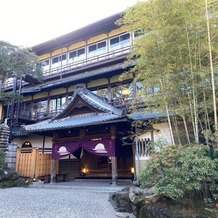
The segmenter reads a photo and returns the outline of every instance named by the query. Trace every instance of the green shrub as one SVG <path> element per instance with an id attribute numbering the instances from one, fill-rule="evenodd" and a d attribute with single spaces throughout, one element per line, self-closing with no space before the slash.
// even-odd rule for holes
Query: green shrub
<path id="1" fill-rule="evenodd" d="M 5 165 L 5 152 L 4 151 L 0 149 L 0 169 L 3 169 Z"/>
<path id="2" fill-rule="evenodd" d="M 208 186 L 212 187 L 215 183 L 218 174 L 218 163 L 217 159 L 212 160 L 209 156 L 207 147 L 201 145 L 183 146 L 181 145 L 177 146 L 173 145 L 171 146 L 167 146 L 158 154 L 154 155 L 151 160 L 148 161 L 145 168 L 141 171 L 140 176 L 140 181 L 143 186 L 148 186 L 155 185 L 157 193 L 174 199 L 183 197 L 187 193 L 201 190 L 200 191 L 206 196 L 208 192 Z"/>

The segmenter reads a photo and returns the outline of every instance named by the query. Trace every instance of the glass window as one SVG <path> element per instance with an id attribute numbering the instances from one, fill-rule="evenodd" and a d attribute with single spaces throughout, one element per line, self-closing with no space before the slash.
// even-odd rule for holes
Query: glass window
<path id="1" fill-rule="evenodd" d="M 108 99 L 108 89 L 107 88 L 104 88 L 100 89 L 94 90 L 91 92 L 97 95 L 106 100 Z"/>
<path id="2" fill-rule="evenodd" d="M 69 53 L 69 57 L 70 61 L 75 61 L 80 60 L 85 58 L 85 48 L 81 48 L 81 49 L 76 50 Z"/>
<path id="3" fill-rule="evenodd" d="M 114 38 L 110 39 L 110 50 L 114 50 L 117 49 L 130 45 L 130 34 L 128 33 L 121 35 Z"/>
<path id="4" fill-rule="evenodd" d="M 92 56 L 104 53 L 105 51 L 106 53 L 106 41 L 102 41 L 104 42 L 100 42 L 89 46 L 88 49 L 88 55 L 91 56 Z"/>
<path id="5" fill-rule="evenodd" d="M 58 97 L 57 100 L 57 111 L 58 111 L 65 108 L 66 104 L 66 97 L 64 96 L 62 97 Z"/>
<path id="6" fill-rule="evenodd" d="M 49 108 L 50 113 L 51 112 L 56 111 L 56 99 L 51 99 L 50 101 Z"/>
<path id="7" fill-rule="evenodd" d="M 115 105 L 123 104 L 128 102 L 132 100 L 133 96 L 133 87 L 132 83 L 127 83 L 129 84 L 120 85 L 116 86 L 111 89 L 111 93 L 112 101 L 113 99 Z"/>
<path id="8" fill-rule="evenodd" d="M 21 147 L 24 148 L 31 148 L 32 146 L 31 142 L 27 141 L 25 141 L 22 145 Z"/>
<path id="9" fill-rule="evenodd" d="M 54 64 L 58 62 L 59 61 L 58 57 L 54 57 L 56 58 L 52 58 L 52 64 Z"/>
<path id="10" fill-rule="evenodd" d="M 105 41 L 98 43 L 98 54 L 101 54 L 106 52 L 106 41 Z"/>
<path id="11" fill-rule="evenodd" d="M 119 37 L 117 37 L 110 40 L 110 47 L 113 47 L 119 45 Z"/>
<path id="12" fill-rule="evenodd" d="M 62 61 L 65 60 L 66 60 L 66 54 L 62 55 Z"/>
<path id="13" fill-rule="evenodd" d="M 61 96 L 63 97 L 54 98 L 50 100 L 49 109 L 50 112 L 58 112 L 65 108 L 66 106 L 66 96 Z"/>
<path id="14" fill-rule="evenodd" d="M 76 51 L 71 52 L 69 54 L 69 58 L 71 59 L 75 59 L 76 55 Z"/>
<path id="15" fill-rule="evenodd" d="M 97 50 L 97 48 L 96 44 L 94 45 L 89 46 L 89 50 L 88 48 L 89 53 L 93 52 Z"/>
<path id="16" fill-rule="evenodd" d="M 129 34 L 121 35 L 120 37 L 120 41 L 128 41 L 130 38 L 130 34 L 128 33 Z"/>
<path id="17" fill-rule="evenodd" d="M 47 112 L 47 100 L 42 101 L 38 102 L 33 105 L 33 116 L 34 116 L 38 119 L 42 119 L 46 118 Z"/>
<path id="18" fill-rule="evenodd" d="M 65 54 L 52 58 L 52 64 L 54 65 L 55 64 L 59 64 L 60 66 L 61 62 L 62 62 L 66 60 L 66 54 Z"/>
<path id="19" fill-rule="evenodd" d="M 34 117 L 32 113 L 33 112 L 33 108 L 31 103 L 28 103 L 24 102 L 26 103 L 21 103 L 21 107 L 19 116 L 20 115 L 21 117 L 30 118 L 28 119 L 33 119 Z"/>
<path id="20" fill-rule="evenodd" d="M 45 101 L 41 101 L 37 103 L 36 102 L 38 112 L 45 112 L 47 109 L 47 100 L 43 100 Z"/>
<path id="21" fill-rule="evenodd" d="M 98 49 L 106 48 L 106 41 L 98 43 Z"/>
<path id="22" fill-rule="evenodd" d="M 88 56 L 90 56 L 88 57 L 93 56 L 97 54 L 97 45 L 95 44 L 88 47 Z"/>
<path id="23" fill-rule="evenodd" d="M 81 48 L 83 49 L 79 49 L 78 52 L 78 57 L 81 58 L 85 56 L 85 48 Z"/>
<path id="24" fill-rule="evenodd" d="M 118 44 L 119 42 L 119 37 L 117 37 L 110 40 L 110 45 Z"/>
<path id="25" fill-rule="evenodd" d="M 43 71 L 49 70 L 49 59 L 48 59 L 41 61 L 41 64 Z"/>
<path id="26" fill-rule="evenodd" d="M 41 64 L 42 62 L 42 67 L 49 65 L 49 59 L 42 61 Z"/>
<path id="27" fill-rule="evenodd" d="M 130 45 L 130 35 L 128 32 L 127 34 L 121 35 L 120 38 L 120 46 L 122 47 Z"/>

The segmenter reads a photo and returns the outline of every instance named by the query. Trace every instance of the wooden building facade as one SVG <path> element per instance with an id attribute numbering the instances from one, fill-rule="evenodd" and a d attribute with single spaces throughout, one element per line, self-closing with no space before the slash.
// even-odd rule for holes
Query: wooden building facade
<path id="1" fill-rule="evenodd" d="M 42 66 L 45 78 L 41 84 L 36 81 L 26 81 L 22 78 L 16 78 L 7 82 L 2 89 L 6 92 L 12 90 L 12 87 L 24 97 L 22 102 L 14 101 L 12 105 L 3 106 L 2 120 L 7 118 L 12 121 L 12 140 L 20 149 L 28 144 L 32 147 L 44 149 L 52 149 L 51 179 L 53 180 L 56 175 L 65 173 L 74 178 L 80 176 L 110 176 L 114 184 L 119 177 L 132 175 L 131 168 L 135 166 L 135 151 L 139 151 L 136 147 L 135 140 L 125 141 L 126 136 L 134 140 L 135 129 L 132 125 L 135 117 L 129 118 L 129 108 L 136 93 L 141 91 L 141 83 L 132 83 L 134 75 L 130 74 L 125 80 L 120 80 L 120 75 L 130 69 L 135 63 L 124 64 L 131 51 L 134 41 L 140 36 L 136 33 L 129 33 L 123 28 L 118 27 L 115 23 L 121 16 L 119 13 L 67 34 L 40 44 L 33 47 L 33 51 L 39 56 L 39 62 Z M 143 119 L 150 119 L 150 116 L 144 116 Z M 146 147 L 146 143 L 144 143 L 144 151 Z"/>

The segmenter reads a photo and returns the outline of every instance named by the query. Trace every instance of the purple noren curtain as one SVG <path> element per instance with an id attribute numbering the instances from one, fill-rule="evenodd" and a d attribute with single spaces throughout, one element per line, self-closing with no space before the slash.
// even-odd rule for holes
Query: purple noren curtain
<path id="1" fill-rule="evenodd" d="M 58 159 L 60 158 L 68 155 L 75 152 L 76 151 L 80 148 L 82 148 L 87 151 L 91 153 L 96 155 L 109 157 L 113 157 L 117 156 L 116 148 L 116 144 L 115 140 L 111 139 L 103 139 L 101 140 L 86 141 L 74 142 L 67 142 L 55 143 L 53 144 L 52 153 L 52 159 Z"/>
<path id="2" fill-rule="evenodd" d="M 57 143 L 53 144 L 52 151 L 52 159 L 58 159 L 62 157 L 64 157 L 70 154 L 75 152 L 76 151 L 80 148 L 80 142 L 63 142 L 61 143 Z"/>

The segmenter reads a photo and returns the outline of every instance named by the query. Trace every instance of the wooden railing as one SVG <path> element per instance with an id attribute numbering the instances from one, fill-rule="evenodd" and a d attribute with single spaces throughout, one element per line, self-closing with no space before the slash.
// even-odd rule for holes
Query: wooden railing
<path id="1" fill-rule="evenodd" d="M 67 105 L 65 107 L 58 110 L 47 111 L 41 112 L 37 112 L 33 114 L 30 110 L 26 110 L 20 111 L 19 116 L 18 114 L 18 119 L 32 121 L 40 121 L 48 119 L 53 117 L 60 113 L 64 110 Z M 17 114 L 15 111 L 14 116 L 16 119 Z"/>
<path id="2" fill-rule="evenodd" d="M 151 157 L 153 150 L 151 146 L 150 139 L 143 138 L 141 139 L 136 140 L 136 158 L 143 159 L 149 159 Z"/>
<path id="3" fill-rule="evenodd" d="M 101 54 L 92 57 L 88 57 L 80 60 L 65 64 L 60 64 L 60 66 L 48 69 L 49 70 L 44 70 L 43 75 L 44 73 L 45 78 L 47 78 L 51 77 L 55 75 L 60 75 L 61 77 L 61 74 L 75 68 L 82 67 L 86 65 L 95 63 L 121 56 L 122 55 L 124 55 L 130 53 L 132 47 L 129 45 L 122 48 L 116 49 L 118 50 L 111 51 Z M 13 78 L 9 78 L 2 86 L 3 90 L 5 88 L 12 87 L 13 85 Z M 23 80 L 23 85 L 28 83 L 24 81 Z"/>
<path id="4" fill-rule="evenodd" d="M 52 76 L 56 74 L 60 74 L 66 71 L 68 71 L 75 68 L 82 67 L 86 65 L 95 63 L 103 61 L 109 59 L 113 58 L 126 54 L 130 53 L 131 49 L 131 46 L 127 46 L 116 50 L 101 54 L 91 57 L 89 57 L 76 61 L 62 65 L 61 65 L 58 67 L 52 68 L 48 70 L 44 71 L 44 76 L 47 78 L 49 78 L 49 76 Z"/>
<path id="5" fill-rule="evenodd" d="M 31 178 L 37 178 L 42 176 L 49 175 L 51 172 L 51 149 L 30 148 L 29 148 L 19 148 L 17 149 L 16 160 L 16 172 L 18 172 L 21 176 Z"/>

